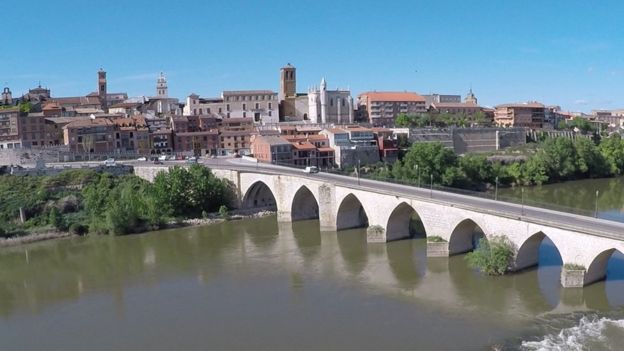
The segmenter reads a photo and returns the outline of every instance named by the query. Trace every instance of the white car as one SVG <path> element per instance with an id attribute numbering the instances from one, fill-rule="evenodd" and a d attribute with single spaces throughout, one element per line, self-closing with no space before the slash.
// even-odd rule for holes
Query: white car
<path id="1" fill-rule="evenodd" d="M 165 161 L 167 160 L 167 156 L 166 155 L 162 155 L 158 157 L 158 160 L 161 161 Z"/>
<path id="2" fill-rule="evenodd" d="M 113 158 L 109 158 L 107 159 L 103 162 L 105 166 L 115 166 L 115 159 Z"/>
<path id="3" fill-rule="evenodd" d="M 308 166 L 302 171 L 305 173 L 318 173 L 319 171 L 318 167 L 314 166 Z"/>
<path id="4" fill-rule="evenodd" d="M 145 157 L 140 157 L 136 160 L 139 161 L 147 161 L 147 158 Z"/>

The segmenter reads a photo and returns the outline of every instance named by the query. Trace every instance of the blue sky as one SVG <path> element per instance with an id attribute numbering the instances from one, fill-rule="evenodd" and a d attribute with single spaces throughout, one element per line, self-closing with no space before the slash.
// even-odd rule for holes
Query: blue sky
<path id="1" fill-rule="evenodd" d="M 279 90 L 279 68 L 289 62 L 298 68 L 298 91 L 304 91 L 325 76 L 330 88 L 350 88 L 354 96 L 366 90 L 385 90 L 465 94 L 471 86 L 483 105 L 532 100 L 561 105 L 565 110 L 584 111 L 599 108 L 624 108 L 624 28 L 619 17 L 624 11 L 624 1 L 491 0 L 449 1 L 301 1 L 283 0 L 261 1 L 242 0 L 212 1 L 189 0 L 179 3 L 164 0 L 110 1 L 59 0 L 30 2 L 10 2 L 3 5 L 0 18 L 4 33 L 0 53 L 0 84 L 7 82 L 16 95 L 41 83 L 51 89 L 54 96 L 84 95 L 96 89 L 96 72 L 102 66 L 108 73 L 110 92 L 127 91 L 131 96 L 154 95 L 157 72 L 164 71 L 168 77 L 171 96 L 182 98 L 193 92 L 206 96 L 216 96 L 223 90 L 262 89 Z"/>

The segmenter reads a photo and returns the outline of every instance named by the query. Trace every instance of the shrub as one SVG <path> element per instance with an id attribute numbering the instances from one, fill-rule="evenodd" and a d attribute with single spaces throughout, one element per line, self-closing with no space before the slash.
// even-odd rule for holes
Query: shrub
<path id="1" fill-rule="evenodd" d="M 495 236 L 489 241 L 485 238 L 480 239 L 477 249 L 467 254 L 466 258 L 470 266 L 478 269 L 482 272 L 488 275 L 504 275 L 509 269 L 511 267 L 515 251 L 513 245 L 506 236 Z"/>
<path id="2" fill-rule="evenodd" d="M 69 232 L 74 235 L 80 235 L 80 236 L 84 235 L 88 233 L 88 227 L 85 225 L 78 223 L 73 223 L 69 228 Z"/>
<path id="3" fill-rule="evenodd" d="M 222 205 L 219 208 L 219 214 L 222 218 L 227 219 L 229 216 L 229 211 L 227 207 L 228 206 Z"/>
<path id="4" fill-rule="evenodd" d="M 585 267 L 582 265 L 574 263 L 567 263 L 563 265 L 563 268 L 567 270 L 585 270 Z"/>
<path id="5" fill-rule="evenodd" d="M 428 236 L 427 238 L 427 242 L 435 242 L 433 243 L 442 242 L 446 242 L 448 241 L 439 236 L 435 236 L 435 235 L 433 236 Z"/>

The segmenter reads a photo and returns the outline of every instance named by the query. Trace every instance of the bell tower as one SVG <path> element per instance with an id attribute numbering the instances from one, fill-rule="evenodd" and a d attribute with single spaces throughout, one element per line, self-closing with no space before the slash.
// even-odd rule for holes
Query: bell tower
<path id="1" fill-rule="evenodd" d="M 101 67 L 98 73 L 98 94 L 101 105 L 102 110 L 107 111 L 107 86 L 106 73 Z"/>
<path id="2" fill-rule="evenodd" d="M 11 105 L 12 103 L 12 93 L 9 88 L 10 87 L 5 87 L 3 90 L 1 97 L 0 102 L 1 103 L 5 105 Z"/>
<path id="3" fill-rule="evenodd" d="M 168 90 L 166 77 L 164 75 L 162 71 L 157 81 L 157 97 L 162 98 L 167 98 L 168 96 Z"/>
<path id="4" fill-rule="evenodd" d="M 279 97 L 280 101 L 285 99 L 287 97 L 291 97 L 296 95 L 296 68 L 289 63 L 285 67 L 280 68 L 280 88 Z"/>

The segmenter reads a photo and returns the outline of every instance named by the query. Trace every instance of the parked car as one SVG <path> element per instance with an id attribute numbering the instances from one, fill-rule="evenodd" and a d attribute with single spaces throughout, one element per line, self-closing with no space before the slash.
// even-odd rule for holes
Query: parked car
<path id="1" fill-rule="evenodd" d="M 186 158 L 186 163 L 190 164 L 197 163 L 197 158 L 193 156 Z"/>
<path id="2" fill-rule="evenodd" d="M 113 158 L 109 158 L 107 159 L 103 162 L 105 166 L 115 166 L 116 162 L 115 164 L 115 159 Z"/>
<path id="3" fill-rule="evenodd" d="M 318 173 L 319 171 L 318 167 L 314 166 L 308 166 L 302 171 L 305 173 L 310 173 L 310 174 L 314 173 Z"/>
<path id="4" fill-rule="evenodd" d="M 161 161 L 165 161 L 167 160 L 167 156 L 166 155 L 162 155 L 158 157 L 158 160 Z"/>
<path id="5" fill-rule="evenodd" d="M 147 161 L 147 158 L 145 157 L 140 157 L 136 160 L 139 161 Z"/>

